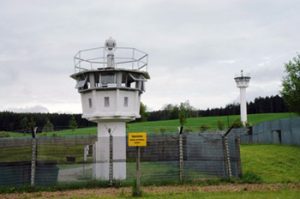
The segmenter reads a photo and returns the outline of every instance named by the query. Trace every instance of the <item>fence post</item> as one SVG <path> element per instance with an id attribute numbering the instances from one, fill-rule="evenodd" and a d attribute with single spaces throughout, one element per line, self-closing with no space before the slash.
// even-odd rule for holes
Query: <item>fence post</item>
<path id="1" fill-rule="evenodd" d="M 111 133 L 111 129 L 108 129 L 109 135 L 109 182 L 111 186 L 113 183 L 113 137 Z"/>
<path id="2" fill-rule="evenodd" d="M 248 128 L 248 133 L 247 131 L 248 135 L 248 140 L 249 144 L 253 144 L 253 127 L 252 126 Z"/>
<path id="3" fill-rule="evenodd" d="M 222 136 L 223 146 L 224 160 L 225 166 L 225 170 L 226 176 L 227 178 L 231 178 L 232 176 L 231 167 L 230 156 L 228 144 L 228 140 L 226 136 Z"/>
<path id="4" fill-rule="evenodd" d="M 235 138 L 236 153 L 237 161 L 237 166 L 238 176 L 241 177 L 242 177 L 242 168 L 241 163 L 240 148 L 240 138 L 239 136 Z"/>
<path id="5" fill-rule="evenodd" d="M 136 189 L 134 195 L 139 196 L 141 196 L 141 191 L 140 187 L 141 183 L 140 177 L 141 179 L 140 163 L 140 148 L 138 145 L 136 148 L 137 157 L 136 155 L 136 186 L 135 184 L 136 188 L 135 186 Z"/>
<path id="6" fill-rule="evenodd" d="M 87 157 L 89 153 L 89 145 L 85 145 L 83 151 L 84 151 L 83 154 L 84 155 L 83 160 L 83 174 L 85 178 L 86 176 L 86 167 Z"/>
<path id="7" fill-rule="evenodd" d="M 184 174 L 183 171 L 184 173 L 183 166 L 184 166 L 183 163 L 183 140 L 181 132 L 179 135 L 179 176 L 180 182 L 183 182 L 183 178 Z"/>
<path id="8" fill-rule="evenodd" d="M 35 181 L 36 167 L 37 151 L 37 144 L 36 135 L 37 127 L 34 127 L 32 130 L 32 149 L 31 166 L 31 186 L 34 187 L 35 185 Z"/>

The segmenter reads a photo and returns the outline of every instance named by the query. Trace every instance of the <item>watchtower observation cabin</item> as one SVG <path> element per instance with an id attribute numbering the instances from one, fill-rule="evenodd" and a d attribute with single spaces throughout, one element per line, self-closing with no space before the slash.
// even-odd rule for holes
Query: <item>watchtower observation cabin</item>
<path id="1" fill-rule="evenodd" d="M 92 49 L 80 50 L 74 57 L 75 73 L 70 76 L 77 81 L 76 87 L 81 96 L 83 118 L 96 122 L 100 120 L 114 120 L 118 119 L 128 121 L 133 120 L 140 117 L 139 111 L 140 107 L 140 96 L 145 90 L 145 81 L 150 78 L 147 71 L 148 59 L 148 55 L 144 52 L 134 48 L 122 47 L 117 47 L 115 40 L 109 38 L 105 43 L 105 47 L 93 48 Z"/>

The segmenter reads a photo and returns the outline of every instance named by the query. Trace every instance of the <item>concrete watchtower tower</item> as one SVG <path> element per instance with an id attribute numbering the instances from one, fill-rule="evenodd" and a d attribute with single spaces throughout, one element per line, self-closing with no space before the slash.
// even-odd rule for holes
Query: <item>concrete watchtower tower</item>
<path id="1" fill-rule="evenodd" d="M 95 149 L 94 157 L 95 163 L 93 171 L 95 179 L 109 179 L 110 170 L 109 162 L 111 150 L 109 140 L 110 135 L 114 136 L 112 145 L 113 157 L 113 179 L 126 179 L 126 122 L 134 120 L 140 117 L 140 99 L 141 95 L 145 90 L 145 81 L 150 78 L 147 71 L 148 55 L 141 51 L 134 48 L 122 47 L 117 47 L 116 41 L 110 38 L 104 42 L 104 47 L 81 50 L 74 56 L 75 73 L 70 76 L 77 81 L 76 87 L 81 96 L 82 109 L 83 113 L 82 117 L 97 123 L 97 132 L 98 140 L 95 144 Z"/>
<path id="2" fill-rule="evenodd" d="M 240 88 L 240 113 L 241 121 L 243 124 L 245 126 L 247 122 L 247 113 L 246 96 L 246 88 L 248 87 L 249 83 L 251 77 L 248 75 L 244 76 L 243 71 L 242 69 L 241 71 L 241 75 L 234 78 L 238 88 Z"/>

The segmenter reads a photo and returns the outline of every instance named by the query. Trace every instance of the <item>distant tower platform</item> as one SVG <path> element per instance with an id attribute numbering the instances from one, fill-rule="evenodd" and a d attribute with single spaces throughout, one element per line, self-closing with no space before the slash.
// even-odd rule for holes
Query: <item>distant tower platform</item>
<path id="1" fill-rule="evenodd" d="M 241 70 L 241 74 L 240 76 L 236 76 L 234 79 L 236 83 L 238 88 L 240 88 L 240 113 L 241 121 L 245 127 L 246 123 L 247 125 L 247 112 L 246 95 L 246 88 L 248 87 L 251 77 L 249 75 L 245 75 L 243 74 L 243 70 Z"/>
<path id="2" fill-rule="evenodd" d="M 145 90 L 145 83 L 150 77 L 147 71 L 148 61 L 148 55 L 142 51 L 133 48 L 123 47 L 117 47 L 116 41 L 110 38 L 105 41 L 104 47 L 81 50 L 74 56 L 75 73 L 70 76 L 77 81 L 76 87 L 81 96 L 82 109 L 83 113 L 82 117 L 97 123 L 97 132 L 98 140 L 95 145 L 95 151 L 94 158 L 96 163 L 94 169 L 94 177 L 100 179 L 109 179 L 109 165 L 110 151 L 109 136 L 113 135 L 113 179 L 126 179 L 126 122 L 140 118 L 140 101 L 141 95 Z"/>

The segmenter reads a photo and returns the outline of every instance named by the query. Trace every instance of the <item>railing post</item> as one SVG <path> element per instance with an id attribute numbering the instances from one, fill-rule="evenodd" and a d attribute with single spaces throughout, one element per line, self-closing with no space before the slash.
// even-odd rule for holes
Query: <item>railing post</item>
<path id="1" fill-rule="evenodd" d="M 34 187 L 35 185 L 35 181 L 36 167 L 37 151 L 37 144 L 36 135 L 37 127 L 34 127 L 32 130 L 32 149 L 31 166 L 31 186 Z"/>

